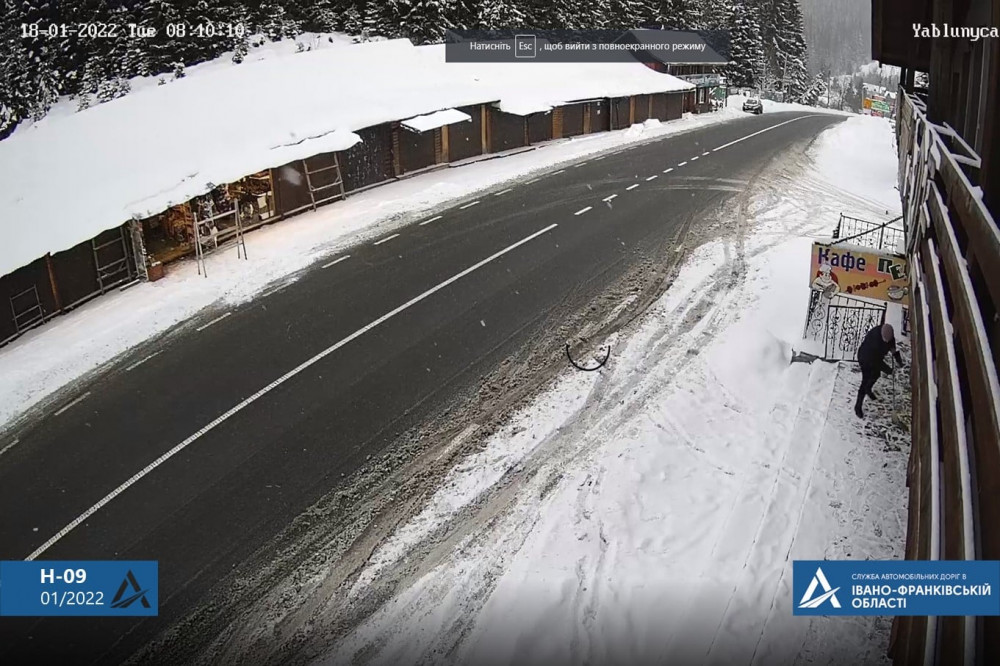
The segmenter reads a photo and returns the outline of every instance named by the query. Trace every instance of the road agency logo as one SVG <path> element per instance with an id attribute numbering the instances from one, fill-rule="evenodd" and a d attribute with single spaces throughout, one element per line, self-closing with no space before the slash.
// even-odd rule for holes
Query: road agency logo
<path id="1" fill-rule="evenodd" d="M 798 605 L 798 609 L 817 609 L 827 602 L 834 608 L 839 609 L 842 607 L 835 593 L 841 588 L 832 588 L 821 568 L 817 567 L 811 581 Z M 822 593 L 818 592 L 817 588 L 822 588 Z"/>
<path id="2" fill-rule="evenodd" d="M 144 609 L 152 607 L 146 597 L 148 590 L 141 588 L 132 570 L 130 568 L 121 583 L 111 603 L 111 608 L 118 609 L 127 609 L 134 603 L 139 602 Z"/>

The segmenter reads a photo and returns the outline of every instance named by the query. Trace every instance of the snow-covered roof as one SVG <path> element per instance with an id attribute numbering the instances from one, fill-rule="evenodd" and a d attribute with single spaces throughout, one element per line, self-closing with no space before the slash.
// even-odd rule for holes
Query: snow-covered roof
<path id="1" fill-rule="evenodd" d="M 477 103 L 528 104 L 542 110 L 574 100 L 686 89 L 691 85 L 636 64 L 462 64 L 444 63 L 444 47 L 414 47 L 408 40 L 390 40 L 272 56 L 238 65 L 219 63 L 162 86 L 145 86 L 124 97 L 79 112 L 60 115 L 21 130 L 0 143 L 0 275 L 4 275 L 46 254 L 68 249 L 130 219 L 148 217 L 211 190 L 213 185 L 235 181 L 251 173 L 324 152 L 346 149 L 360 140 L 354 130 Z"/>
<path id="2" fill-rule="evenodd" d="M 408 40 L 393 40 L 273 56 L 265 60 L 215 68 L 159 86 L 150 86 L 126 96 L 16 133 L 0 143 L 0 276 L 10 272 L 50 252 L 65 250 L 133 217 L 144 218 L 211 190 L 210 184 L 230 183 L 248 174 L 320 153 L 345 149 L 360 140 L 353 130 L 448 108 L 484 102 L 484 92 L 442 66 L 415 56 L 414 47 Z"/>
<path id="3" fill-rule="evenodd" d="M 471 121 L 470 115 L 456 109 L 447 109 L 428 114 L 419 116 L 402 121 L 401 124 L 406 128 L 418 132 L 422 132 L 434 129 L 458 122 Z"/>
<path id="4" fill-rule="evenodd" d="M 445 63 L 445 45 L 426 45 L 417 48 L 427 60 L 446 65 L 451 72 L 465 76 L 494 91 L 498 96 L 497 108 L 504 112 L 519 115 L 548 111 L 555 107 L 582 100 L 688 90 L 696 87 L 671 75 L 657 72 L 637 61 L 623 62 L 570 62 L 550 63 L 526 61 L 487 63 Z"/>

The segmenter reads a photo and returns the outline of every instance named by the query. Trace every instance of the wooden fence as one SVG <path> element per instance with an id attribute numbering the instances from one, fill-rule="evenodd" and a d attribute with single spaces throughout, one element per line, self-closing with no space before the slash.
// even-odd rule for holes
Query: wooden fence
<path id="1" fill-rule="evenodd" d="M 924 103 L 901 89 L 897 109 L 897 131 L 899 146 L 899 178 L 910 259 L 913 313 L 912 444 L 907 476 L 910 490 L 906 559 L 941 560 L 1000 559 L 1000 386 L 997 373 L 1000 348 L 1000 230 L 974 185 L 981 165 L 980 159 L 948 125 L 938 126 L 928 120 Z M 890 652 L 895 664 L 1000 663 L 1000 617 L 898 617 L 893 626 Z"/>

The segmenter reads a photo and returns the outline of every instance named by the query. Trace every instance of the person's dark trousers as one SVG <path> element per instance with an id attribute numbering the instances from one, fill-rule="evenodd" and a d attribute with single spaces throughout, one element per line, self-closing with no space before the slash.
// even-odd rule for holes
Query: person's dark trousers
<path id="1" fill-rule="evenodd" d="M 861 365 L 862 379 L 859 389 L 855 407 L 855 411 L 860 418 L 864 415 L 862 410 L 864 398 L 870 394 L 881 373 L 888 370 L 887 366 L 882 363 L 874 366 L 868 365 Z"/>

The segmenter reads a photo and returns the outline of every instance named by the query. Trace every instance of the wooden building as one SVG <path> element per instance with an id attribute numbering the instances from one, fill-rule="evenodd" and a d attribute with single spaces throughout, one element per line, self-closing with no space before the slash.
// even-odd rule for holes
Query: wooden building
<path id="1" fill-rule="evenodd" d="M 68 250 L 43 257 L 0 278 L 0 301 L 6 300 L 9 308 L 0 311 L 0 345 L 45 321 L 117 286 L 140 279 L 158 280 L 163 274 L 163 266 L 177 259 L 210 251 L 250 230 L 341 199 L 348 195 L 422 170 L 574 136 L 625 128 L 652 117 L 664 121 L 680 118 L 686 91 L 581 100 L 550 108 L 531 109 L 523 115 L 501 111 L 494 103 L 481 103 L 435 112 L 452 114 L 440 122 L 418 118 L 384 123 L 355 131 L 362 140 L 345 150 L 319 154 L 252 174 L 152 216 L 115 227 Z"/>
<path id="2" fill-rule="evenodd" d="M 873 0 L 873 56 L 882 63 L 903 68 L 896 114 L 899 161 L 899 187 L 903 205 L 912 296 L 912 443 L 908 470 L 909 506 L 906 546 L 907 560 L 1000 560 L 1000 389 L 996 372 L 1000 362 L 1000 152 L 1000 99 L 1000 44 L 996 40 L 914 34 L 915 23 L 930 29 L 1000 27 L 1000 0 Z M 1000 617 L 896 617 L 889 651 L 895 664 L 1000 663 Z M 927 73 L 928 87 L 917 87 L 917 73 Z"/>
<path id="3" fill-rule="evenodd" d="M 4 344 L 31 329 L 44 323 L 59 313 L 69 311 L 89 300 L 136 278 L 136 268 L 127 224 L 104 232 L 67 250 L 42 257 L 0 278 L 0 305 L 7 306 L 0 310 L 0 344 Z"/>

